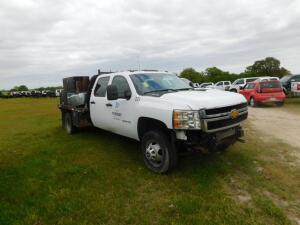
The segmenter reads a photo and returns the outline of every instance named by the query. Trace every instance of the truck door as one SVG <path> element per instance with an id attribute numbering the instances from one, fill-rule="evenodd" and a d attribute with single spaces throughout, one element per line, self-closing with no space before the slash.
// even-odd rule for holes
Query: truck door
<path id="1" fill-rule="evenodd" d="M 97 81 L 94 86 L 91 96 L 90 101 L 90 111 L 91 119 L 93 123 L 93 125 L 99 128 L 106 130 L 110 130 L 110 121 L 109 121 L 111 117 L 112 109 L 105 104 L 107 104 L 106 89 L 108 85 L 110 78 L 110 76 L 103 77 L 101 76 Z"/>
<path id="2" fill-rule="evenodd" d="M 223 82 L 221 81 L 215 84 L 216 89 L 222 90 L 223 88 Z"/>
<path id="3" fill-rule="evenodd" d="M 245 96 L 248 102 L 249 100 L 250 102 L 250 98 L 256 95 L 258 92 L 260 88 L 260 87 L 259 83 L 248 83 L 245 88 L 244 90 L 245 92 Z"/>
<path id="4" fill-rule="evenodd" d="M 137 120 L 136 116 L 135 107 L 136 102 L 129 84 L 127 80 L 124 76 L 117 75 L 113 77 L 111 84 L 116 86 L 118 90 L 118 99 L 109 102 L 112 104 L 112 123 L 113 127 L 112 132 L 125 136 L 132 138 L 137 139 Z"/>

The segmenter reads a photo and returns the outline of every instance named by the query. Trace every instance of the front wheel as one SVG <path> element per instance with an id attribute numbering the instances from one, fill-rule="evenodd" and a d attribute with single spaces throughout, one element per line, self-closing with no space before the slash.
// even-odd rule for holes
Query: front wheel
<path id="1" fill-rule="evenodd" d="M 276 104 L 278 107 L 282 107 L 284 104 L 284 102 L 276 102 Z"/>
<path id="2" fill-rule="evenodd" d="M 256 107 L 257 105 L 257 104 L 253 97 L 251 97 L 250 100 L 249 105 L 252 107 Z"/>
<path id="3" fill-rule="evenodd" d="M 168 137 L 164 132 L 160 131 L 148 131 L 143 137 L 141 143 L 141 148 L 145 165 L 151 170 L 156 173 L 165 173 L 169 171 L 175 167 L 177 163 L 177 151 L 175 147 L 171 143 Z"/>

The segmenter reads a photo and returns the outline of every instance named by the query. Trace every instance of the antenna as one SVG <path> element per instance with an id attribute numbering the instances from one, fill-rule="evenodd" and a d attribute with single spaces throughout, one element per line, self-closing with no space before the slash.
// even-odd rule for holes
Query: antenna
<path id="1" fill-rule="evenodd" d="M 140 72 L 140 55 L 137 56 L 138 69 Z"/>

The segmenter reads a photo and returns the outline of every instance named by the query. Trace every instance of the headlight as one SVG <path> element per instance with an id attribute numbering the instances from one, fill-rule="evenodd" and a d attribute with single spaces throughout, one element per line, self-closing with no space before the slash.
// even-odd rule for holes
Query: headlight
<path id="1" fill-rule="evenodd" d="M 178 110 L 174 110 L 173 113 L 173 128 L 176 129 L 185 129 L 183 130 L 192 129 L 201 129 L 199 111 L 192 111 Z"/>

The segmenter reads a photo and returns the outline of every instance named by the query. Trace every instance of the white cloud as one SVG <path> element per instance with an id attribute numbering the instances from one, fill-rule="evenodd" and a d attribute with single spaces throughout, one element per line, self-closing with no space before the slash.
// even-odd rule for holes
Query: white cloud
<path id="1" fill-rule="evenodd" d="M 59 83 L 62 77 L 74 74 L 94 74 L 97 68 L 119 70 L 137 68 L 137 57 L 139 57 L 143 68 L 155 68 L 174 71 L 179 71 L 183 68 L 192 66 L 198 69 L 204 69 L 210 66 L 215 66 L 235 72 L 239 72 L 255 60 L 269 56 L 274 56 L 280 59 L 285 67 L 295 72 L 300 72 L 300 65 L 298 61 L 300 49 L 300 1 L 294 0 L 230 0 L 226 1 L 172 0 L 168 1 L 150 0 L 145 1 L 137 0 L 118 0 L 102 1 L 92 0 L 88 1 L 76 0 L 61 1 L 57 0 L 13 0 L 0 2 L 0 88 L 8 88 L 16 84 L 26 84 L 32 87 Z"/>

